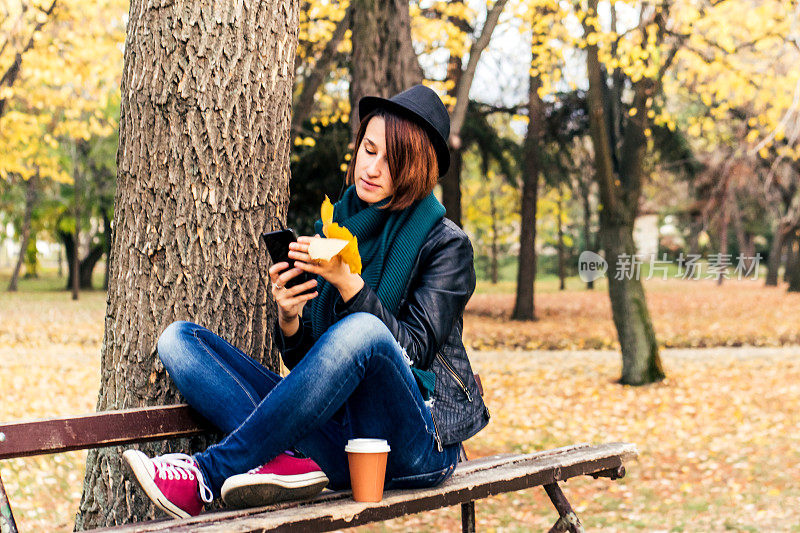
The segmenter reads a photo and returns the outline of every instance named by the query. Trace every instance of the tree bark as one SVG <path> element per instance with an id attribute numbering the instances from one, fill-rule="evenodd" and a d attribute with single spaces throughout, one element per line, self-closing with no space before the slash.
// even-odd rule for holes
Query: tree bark
<path id="1" fill-rule="evenodd" d="M 631 227 L 602 224 L 600 229 L 601 239 L 609 266 L 609 292 L 612 308 L 613 320 L 617 331 L 622 354 L 622 370 L 621 383 L 632 385 L 641 385 L 661 380 L 665 376 L 660 358 L 654 330 L 646 303 L 644 290 L 639 276 L 618 276 L 615 268 L 622 253 L 631 256 L 636 253 Z"/>
<path id="2" fill-rule="evenodd" d="M 103 243 L 103 249 L 106 260 L 104 276 L 103 289 L 107 291 L 111 268 L 111 248 L 113 228 L 111 219 L 108 208 L 103 207 L 101 208 L 102 214 L 104 232 L 103 233 L 104 238 Z"/>
<path id="3" fill-rule="evenodd" d="M 101 384 L 97 406 L 101 410 L 169 404 L 181 400 L 158 358 L 155 345 L 162 330 L 179 318 L 202 324 L 275 370 L 278 358 L 272 344 L 273 307 L 268 307 L 267 258 L 259 237 L 273 215 L 285 220 L 288 200 L 290 113 L 298 24 L 298 0 L 231 3 L 180 0 L 155 6 L 148 0 L 132 0 L 124 59 L 112 262 L 101 364 Z M 121 466 L 120 448 L 105 448 L 88 453 L 83 495 L 76 523 L 77 530 L 154 518 L 154 508 Z M 209 445 L 208 437 L 142 445 L 146 453 L 192 452 Z"/>
<path id="4" fill-rule="evenodd" d="M 364 96 L 370 95 L 387 98 L 421 82 L 423 78 L 423 73 L 412 45 L 410 25 L 409 2 L 398 0 L 353 0 L 351 17 L 352 27 L 352 55 L 351 78 L 349 93 L 351 108 L 350 124 L 354 138 L 359 126 L 358 113 L 358 101 Z"/>
<path id="5" fill-rule="evenodd" d="M 17 261 L 14 268 L 7 291 L 14 292 L 18 290 L 18 279 L 28 246 L 31 234 L 32 213 L 38 194 L 37 188 L 39 176 L 35 175 L 29 178 L 26 182 L 26 195 L 24 216 L 21 231 L 20 248 Z"/>
<path id="6" fill-rule="evenodd" d="M 539 76 L 529 76 L 528 125 L 524 145 L 521 205 L 520 209 L 521 217 L 520 245 L 515 303 L 511 319 L 520 320 L 535 320 L 534 288 L 536 275 L 537 259 L 535 246 L 539 177 L 542 165 L 540 150 L 543 142 L 544 130 L 544 105 L 537 92 L 542 83 Z"/>

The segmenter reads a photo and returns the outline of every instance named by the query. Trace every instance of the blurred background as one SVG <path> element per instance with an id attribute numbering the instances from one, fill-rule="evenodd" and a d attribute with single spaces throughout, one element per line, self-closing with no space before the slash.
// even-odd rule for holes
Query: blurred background
<path id="1" fill-rule="evenodd" d="M 631 440 L 643 449 L 642 469 L 608 490 L 607 483 L 574 484 L 587 525 L 603 530 L 716 531 L 800 531 L 800 456 L 792 436 L 800 425 L 800 332 L 800 4 L 795 0 L 632 0 L 362 1 L 302 0 L 300 14 L 292 112 L 289 226 L 310 234 L 325 195 L 337 199 L 353 152 L 354 104 L 363 94 L 391 95 L 418 82 L 435 89 L 451 112 L 451 169 L 436 190 L 449 214 L 472 238 L 479 284 L 465 316 L 465 338 L 488 387 L 487 404 L 514 405 L 515 417 L 501 415 L 471 446 L 475 454 L 528 450 L 589 440 Z M 114 207 L 119 120 L 128 2 L 117 0 L 2 0 L 0 7 L 0 290 L 0 420 L 93 411 L 96 398 Z M 0 464 L 20 524 L 43 530 L 72 527 L 85 455 L 79 452 Z M 514 532 L 551 522 L 547 503 L 540 495 L 489 499 L 488 524 Z M 427 530 L 456 527 L 457 514 L 444 512 L 389 523 L 388 529 Z M 609 269 L 594 280 L 580 258 L 583 252 L 596 252 Z M 642 331 L 639 342 L 619 343 L 625 331 Z M 620 352 L 644 363 L 632 369 Z"/>

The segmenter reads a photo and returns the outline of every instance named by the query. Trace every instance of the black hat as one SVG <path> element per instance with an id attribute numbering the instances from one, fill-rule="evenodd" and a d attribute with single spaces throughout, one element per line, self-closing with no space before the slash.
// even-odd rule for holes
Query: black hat
<path id="1" fill-rule="evenodd" d="M 409 119 L 422 127 L 427 133 L 435 148 L 440 177 L 446 173 L 450 164 L 450 157 L 447 141 L 450 129 L 450 120 L 448 112 L 438 95 L 431 89 L 423 85 L 416 85 L 388 99 L 374 96 L 366 96 L 360 99 L 358 105 L 360 121 L 377 108 L 383 108 Z"/>

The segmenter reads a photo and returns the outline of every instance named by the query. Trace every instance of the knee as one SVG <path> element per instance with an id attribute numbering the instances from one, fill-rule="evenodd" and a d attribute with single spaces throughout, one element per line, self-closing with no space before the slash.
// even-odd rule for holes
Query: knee
<path id="1" fill-rule="evenodd" d="M 341 334 L 346 337 L 355 341 L 360 341 L 373 342 L 385 340 L 394 340 L 393 336 L 383 321 L 373 314 L 364 312 L 358 312 L 348 315 L 336 324 Z"/>
<path id="2" fill-rule="evenodd" d="M 171 369 L 180 358 L 183 351 L 181 348 L 185 343 L 186 336 L 191 335 L 192 323 L 185 321 L 174 321 L 161 334 L 157 342 L 157 351 L 160 359 L 167 369 Z"/>
<path id="3" fill-rule="evenodd" d="M 363 312 L 357 312 L 344 317 L 331 328 L 331 333 L 334 337 L 334 344 L 342 348 L 339 353 L 352 356 L 366 347 L 376 347 L 387 343 L 393 345 L 397 343 L 387 326 L 375 315 Z"/>

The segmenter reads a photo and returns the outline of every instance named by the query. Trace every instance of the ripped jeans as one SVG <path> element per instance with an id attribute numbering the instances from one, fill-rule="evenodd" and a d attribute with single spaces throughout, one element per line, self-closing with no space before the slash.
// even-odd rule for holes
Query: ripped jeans
<path id="1" fill-rule="evenodd" d="M 435 486 L 452 474 L 458 459 L 459 444 L 448 445 L 438 452 L 433 421 L 401 348 L 384 323 L 369 313 L 354 313 L 333 324 L 285 378 L 267 369 L 206 328 L 189 322 L 173 322 L 161 335 L 158 342 L 158 353 L 173 380 L 190 405 L 227 435 L 222 441 L 193 456 L 216 498 L 226 478 L 260 466 L 291 447 L 316 461 L 330 480 L 329 487 L 337 490 L 349 488 L 350 484 L 345 445 L 350 438 L 379 438 L 387 440 L 391 448 L 387 461 L 386 488 L 411 488 Z"/>

